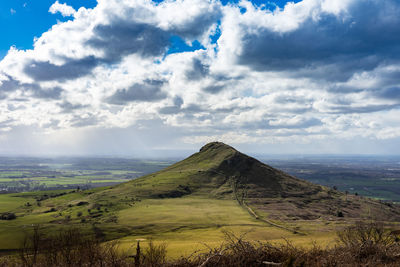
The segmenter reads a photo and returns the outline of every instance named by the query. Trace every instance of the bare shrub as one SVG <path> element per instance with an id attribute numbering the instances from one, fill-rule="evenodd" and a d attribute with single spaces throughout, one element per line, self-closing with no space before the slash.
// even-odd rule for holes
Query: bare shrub
<path id="1" fill-rule="evenodd" d="M 126 256 L 118 253 L 118 245 L 116 242 L 102 243 L 97 239 L 90 235 L 86 235 L 77 229 L 72 228 L 61 230 L 58 234 L 51 236 L 45 236 L 39 226 L 35 226 L 32 234 L 26 236 L 23 242 L 22 248 L 20 250 L 20 266 L 27 266 L 31 267 L 42 266 L 116 266 L 129 266 Z"/>
<path id="2" fill-rule="evenodd" d="M 207 247 L 206 251 L 201 253 L 197 252 L 177 260 L 167 260 L 166 243 L 156 244 L 151 240 L 146 248 L 141 252 L 139 241 L 136 248 L 136 255 L 129 256 L 119 253 L 118 243 L 114 242 L 104 243 L 93 235 L 87 235 L 73 228 L 65 229 L 52 236 L 45 236 L 42 229 L 38 226 L 34 227 L 32 234 L 25 238 L 18 257 L 0 257 L 0 267 L 7 266 L 27 266 L 31 267 L 58 266 L 93 266 L 112 267 L 116 266 L 127 267 L 131 266 L 140 267 L 227 267 L 290 266 L 294 267 L 307 266 L 327 267 L 342 266 L 400 266 L 400 247 L 392 234 L 379 223 L 358 223 L 343 229 L 338 234 L 337 246 L 330 248 L 322 248 L 314 244 L 312 248 L 308 249 L 294 246 L 290 241 L 280 245 L 263 242 L 246 241 L 243 235 L 237 235 L 231 232 L 224 231 L 225 241 L 218 247 Z"/>
<path id="3" fill-rule="evenodd" d="M 385 229 L 383 224 L 378 222 L 369 223 L 357 222 L 356 224 L 348 227 L 337 233 L 338 239 L 338 245 L 350 252 L 352 257 L 356 257 L 357 260 L 361 261 L 370 259 L 374 259 L 382 261 L 390 261 L 393 257 L 399 253 L 399 247 L 394 237 L 389 230 Z"/>
<path id="4" fill-rule="evenodd" d="M 1 257 L 0 255 L 0 267 L 17 267 L 21 266 L 21 263 L 15 257 L 5 256 Z"/>
<path id="5" fill-rule="evenodd" d="M 142 259 L 141 266 L 145 266 L 154 267 L 161 266 L 165 265 L 166 261 L 166 257 L 167 249 L 166 251 L 167 244 L 163 243 L 156 245 L 151 239 L 148 246 L 145 250 Z"/>
<path id="6" fill-rule="evenodd" d="M 0 214 L 0 220 L 12 220 L 16 219 L 16 217 L 15 213 L 5 212 L 7 213 Z"/>
<path id="7" fill-rule="evenodd" d="M 268 266 L 265 264 L 275 264 L 280 265 L 289 258 L 295 258 L 295 255 L 300 252 L 289 243 L 285 246 L 279 247 L 267 243 L 246 241 L 244 238 L 245 234 L 240 236 L 228 231 L 224 231 L 225 241 L 219 248 L 210 248 L 208 252 L 201 254 L 192 262 L 193 266 L 202 266 L 200 267 L 210 266 Z M 190 264 L 185 266 L 191 266 Z"/>

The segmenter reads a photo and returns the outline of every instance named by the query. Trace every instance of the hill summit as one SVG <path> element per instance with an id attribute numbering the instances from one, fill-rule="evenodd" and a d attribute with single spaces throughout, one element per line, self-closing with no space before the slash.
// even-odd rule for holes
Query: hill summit
<path id="1" fill-rule="evenodd" d="M 253 209 L 263 214 L 268 214 L 268 218 L 282 220 L 295 220 L 302 219 L 309 220 L 321 218 L 335 218 L 339 217 L 354 218 L 368 218 L 372 215 L 389 220 L 400 217 L 396 207 L 384 205 L 380 202 L 352 195 L 348 195 L 341 192 L 294 177 L 259 161 L 238 151 L 232 147 L 220 142 L 213 142 L 205 145 L 195 154 L 160 171 L 120 185 L 100 194 L 108 193 L 126 195 L 134 197 L 159 199 L 168 198 L 179 198 L 188 196 L 219 199 L 235 199 L 239 202 L 253 207 Z"/>
<path id="2" fill-rule="evenodd" d="M 308 194 L 314 194 L 322 190 L 320 186 L 298 179 L 263 163 L 238 151 L 232 147 L 220 142 L 212 142 L 202 147 L 199 152 L 159 172 L 144 177 L 132 182 L 133 184 L 142 183 L 148 183 L 152 184 L 152 192 L 147 192 L 146 187 L 141 186 L 144 190 L 142 197 L 149 194 L 153 197 L 179 197 L 190 194 L 201 195 L 220 198 L 226 197 L 230 198 L 235 196 L 238 192 L 248 198 L 279 197 L 284 197 Z"/>
<path id="3" fill-rule="evenodd" d="M 219 188 L 224 187 L 227 182 L 232 183 L 234 189 L 238 189 L 245 190 L 246 196 L 251 198 L 268 197 L 284 197 L 308 194 L 314 194 L 322 190 L 320 186 L 298 179 L 259 161 L 238 151 L 230 146 L 220 142 L 212 142 L 202 147 L 199 153 L 194 154 L 191 158 L 197 160 L 200 165 L 203 160 L 213 160 L 215 165 L 205 171 L 206 175 L 213 177 L 214 185 Z"/>

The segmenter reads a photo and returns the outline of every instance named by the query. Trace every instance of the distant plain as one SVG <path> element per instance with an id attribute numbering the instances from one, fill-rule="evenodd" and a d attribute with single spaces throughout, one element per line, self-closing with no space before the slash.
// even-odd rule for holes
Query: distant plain
<path id="1" fill-rule="evenodd" d="M 158 171 L 180 160 L 179 158 L 153 159 L 135 159 L 108 157 L 60 157 L 56 158 L 0 157 L 0 193 L 35 191 L 39 190 L 74 189 L 78 186 L 84 188 L 91 188 L 111 185 L 128 181 L 150 173 Z M 327 156 L 310 155 L 306 156 L 294 155 L 281 156 L 277 155 L 261 155 L 256 157 L 263 162 L 299 178 L 330 187 L 335 187 L 344 192 L 355 193 L 365 196 L 389 201 L 400 202 L 400 156 L 351 156 L 337 155 Z"/>
<path id="2" fill-rule="evenodd" d="M 136 179 L 141 176 L 159 171 L 178 159 L 148 160 L 113 158 L 60 158 L 56 159 L 32 158 L 4 158 L 0 159 L 0 187 L 3 191 L 0 195 L 0 213 L 12 211 L 16 213 L 17 221 L 0 221 L 0 249 L 4 252 L 18 248 L 25 233 L 31 230 L 31 224 L 40 224 L 46 232 L 56 232 L 64 226 L 77 227 L 87 232 L 93 232 L 100 236 L 105 236 L 107 240 L 119 240 L 121 249 L 132 252 L 137 239 L 143 239 L 144 247 L 151 238 L 157 243 L 164 242 L 168 243 L 168 256 L 177 257 L 220 244 L 225 230 L 245 235 L 250 240 L 266 240 L 272 242 L 285 242 L 290 239 L 296 245 L 311 246 L 314 241 L 323 246 L 330 246 L 334 244 L 336 231 L 348 223 L 346 219 L 336 218 L 332 221 L 314 220 L 298 220 L 290 222 L 278 222 L 291 229 L 298 229 L 308 235 L 299 235 L 264 223 L 254 218 L 236 202 L 228 199 L 214 199 L 206 198 L 202 195 L 193 195 L 176 198 L 140 199 L 134 194 L 126 194 L 127 186 L 118 187 L 113 191 L 117 195 L 109 195 L 104 187 Z M 294 156 L 285 158 L 279 157 L 260 157 L 263 162 L 303 179 L 343 191 L 347 191 L 352 195 L 356 194 L 387 201 L 400 202 L 400 161 L 398 157 L 317 157 L 313 156 L 305 157 Z M 139 181 L 135 183 L 144 189 L 161 188 L 156 176 L 152 181 L 153 174 L 148 176 L 149 185 Z M 173 173 L 177 178 L 199 170 L 193 170 L 188 166 L 181 171 Z M 96 194 L 100 201 L 91 197 Z M 205 160 L 204 167 L 208 164 Z"/>

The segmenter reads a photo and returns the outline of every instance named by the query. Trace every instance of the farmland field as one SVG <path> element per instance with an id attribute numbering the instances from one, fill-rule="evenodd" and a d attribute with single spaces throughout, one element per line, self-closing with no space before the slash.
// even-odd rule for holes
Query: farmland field
<path id="1" fill-rule="evenodd" d="M 133 252 L 136 240 L 141 240 L 145 248 L 150 239 L 157 243 L 167 242 L 169 257 L 177 257 L 220 244 L 224 239 L 224 231 L 230 231 L 238 235 L 245 234 L 249 240 L 279 243 L 289 240 L 300 246 L 312 246 L 313 242 L 322 246 L 333 246 L 336 231 L 353 222 L 358 215 L 349 204 L 345 217 L 339 217 L 335 211 L 322 218 L 302 219 L 301 215 L 280 221 L 273 216 L 275 212 L 281 213 L 287 205 L 278 197 L 275 202 L 267 198 L 248 202 L 260 217 L 270 219 L 275 225 L 257 219 L 229 193 L 228 187 L 221 186 L 214 190 L 218 177 L 211 175 L 209 180 L 204 174 L 218 165 L 231 150 L 224 150 L 219 154 L 205 153 L 192 157 L 165 169 L 175 160 L 155 160 L 149 161 L 129 159 L 90 158 L 70 159 L 17 159 L 3 158 L 0 181 L 10 186 L 12 182 L 30 186 L 16 187 L 20 193 L 0 194 L 0 213 L 14 213 L 17 219 L 0 221 L 0 253 L 7 253 L 20 247 L 25 233 L 32 230 L 32 225 L 39 225 L 46 234 L 56 234 L 60 228 L 79 228 L 82 232 L 94 234 L 105 241 L 118 240 L 121 250 Z M 343 191 L 353 189 L 349 195 L 335 192 L 336 190 L 325 188 L 319 197 L 326 197 L 325 193 L 330 192 L 341 204 L 352 203 L 360 206 L 356 210 L 370 211 L 371 209 L 390 210 L 391 204 L 369 200 L 355 195 L 355 189 L 361 195 L 368 191 L 359 190 L 358 184 L 367 188 L 373 197 L 394 200 L 398 199 L 396 194 L 390 195 L 396 187 L 397 159 L 375 162 L 350 159 L 341 160 L 323 159 L 295 159 L 268 159 L 263 161 L 300 177 L 332 187 L 336 186 Z M 292 199 L 293 203 L 301 202 L 303 206 L 313 199 L 301 195 L 299 200 Z M 303 208 L 303 212 L 311 212 L 322 207 L 314 206 L 307 208 Z M 45 191 L 33 191 L 35 183 L 40 184 Z M 358 214 L 362 218 L 369 218 L 370 214 L 366 212 Z M 392 221 L 388 227 L 397 228 L 398 224 Z M 261 202 L 265 207 L 269 205 L 267 210 L 259 207 Z M 382 180 L 381 177 L 389 177 L 391 180 Z M 116 184 L 135 179 L 121 185 Z M 298 206 L 292 206 L 298 211 Z M 319 204 L 324 205 L 322 199 Z M 137 178 L 146 174 L 143 178 Z"/>
<path id="2" fill-rule="evenodd" d="M 107 186 L 128 181 L 149 173 L 157 171 L 171 164 L 174 160 L 151 160 L 153 161 L 131 159 L 109 158 L 30 158 L 20 157 L 16 158 L 4 157 L 0 157 L 0 193 L 6 193 L 34 191 L 40 190 L 73 189 L 78 187 L 86 189 L 96 187 Z"/>
<path id="3" fill-rule="evenodd" d="M 0 157 L 0 193 L 23 192 L 41 190 L 74 189 L 78 186 L 84 189 L 111 185 L 128 181 L 150 173 L 158 171 L 179 160 L 177 159 L 158 159 L 148 160 L 117 158 L 70 158 L 66 157 L 58 158 L 20 158 Z M 395 156 L 324 156 L 289 156 L 284 157 L 274 156 L 260 156 L 262 161 L 297 177 L 330 187 L 336 187 L 341 191 L 389 201 L 400 202 L 400 158 Z"/>
<path id="4" fill-rule="evenodd" d="M 400 156 L 293 156 L 279 158 L 275 157 L 264 157 L 262 161 L 297 177 L 319 184 L 337 188 L 343 192 L 347 191 L 351 194 L 357 194 L 373 198 L 389 201 L 400 202 Z"/>

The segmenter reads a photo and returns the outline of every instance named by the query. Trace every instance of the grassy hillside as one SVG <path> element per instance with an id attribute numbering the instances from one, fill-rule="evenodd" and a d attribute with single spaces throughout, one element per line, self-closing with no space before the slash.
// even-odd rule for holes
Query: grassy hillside
<path id="1" fill-rule="evenodd" d="M 281 242 L 283 237 L 293 239 L 297 244 L 308 245 L 314 240 L 321 244 L 328 245 L 334 238 L 334 232 L 339 228 L 354 220 L 379 218 L 389 221 L 399 220 L 399 210 L 397 206 L 392 206 L 356 196 L 349 196 L 339 192 L 295 178 L 245 155 L 222 143 L 210 143 L 188 158 L 158 172 L 115 186 L 82 191 L 77 190 L 29 193 L 0 196 L 0 213 L 13 212 L 18 217 L 14 220 L 0 220 L 0 249 L 5 250 L 18 248 L 25 231 L 30 231 L 32 224 L 39 224 L 48 233 L 52 233 L 63 227 L 80 227 L 83 232 L 94 233 L 105 241 L 116 239 L 121 240 L 123 248 L 130 248 L 136 239 L 168 241 L 170 255 L 177 256 L 183 253 L 188 253 L 202 246 L 201 243 L 218 244 L 222 239 L 222 230 L 229 230 L 239 233 L 247 233 L 247 239 Z"/>

